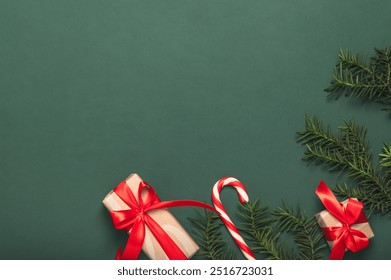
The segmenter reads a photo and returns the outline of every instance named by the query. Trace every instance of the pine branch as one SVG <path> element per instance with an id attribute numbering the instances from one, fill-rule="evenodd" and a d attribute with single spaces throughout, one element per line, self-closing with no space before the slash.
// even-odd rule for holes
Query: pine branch
<path id="1" fill-rule="evenodd" d="M 379 154 L 380 160 L 380 164 L 385 173 L 387 185 L 388 188 L 391 188 L 391 146 L 387 144 L 384 144 L 382 150 L 383 153 Z"/>
<path id="2" fill-rule="evenodd" d="M 261 207 L 257 201 L 244 204 L 241 204 L 241 210 L 239 214 L 244 219 L 242 230 L 245 234 L 246 238 L 250 241 L 252 251 L 266 256 L 266 259 L 276 260 L 293 259 L 293 253 L 290 252 L 278 242 L 279 233 L 273 231 L 271 224 L 274 220 L 268 208 L 266 207 Z"/>
<path id="3" fill-rule="evenodd" d="M 197 254 L 208 259 L 213 260 L 224 260 L 235 259 L 235 255 L 229 247 L 225 240 L 221 231 L 220 230 L 221 226 L 223 225 L 219 217 L 216 213 L 209 211 L 205 210 L 204 214 L 197 213 L 197 218 L 189 218 L 194 227 L 193 231 L 194 237 L 198 242 L 201 250 Z"/>
<path id="4" fill-rule="evenodd" d="M 343 141 L 347 146 L 349 151 L 354 157 L 358 157 L 362 160 L 368 165 L 372 164 L 371 163 L 371 152 L 368 146 L 366 139 L 366 130 L 361 126 L 356 124 L 355 120 L 345 121 L 345 125 L 340 126 L 338 127 L 341 133 L 342 133 Z"/>
<path id="5" fill-rule="evenodd" d="M 258 201 L 251 202 L 244 204 L 240 204 L 239 214 L 242 220 L 242 226 L 240 230 L 254 253 L 260 255 L 266 259 L 277 260 L 305 259 L 309 260 L 314 259 L 323 259 L 321 251 L 325 246 L 319 227 L 315 218 L 308 218 L 298 207 L 297 211 L 293 211 L 284 204 L 279 208 L 272 211 L 267 207 L 261 206 Z M 225 240 L 220 230 L 222 224 L 217 214 L 205 210 L 204 214 L 197 213 L 197 217 L 190 219 L 194 226 L 193 233 L 199 244 L 201 249 L 199 255 L 208 259 L 214 260 L 235 259 L 235 257 Z M 280 241 L 280 232 L 286 232 L 292 234 L 298 250 L 298 254 L 294 253 L 295 250 L 289 249 L 285 244 Z"/>
<path id="6" fill-rule="evenodd" d="M 358 164 L 363 164 L 368 166 L 372 166 L 371 159 L 371 154 L 365 140 L 366 130 L 357 125 L 354 121 L 345 121 L 345 125 L 339 127 L 340 133 L 339 135 L 333 134 L 329 126 L 325 129 L 318 118 L 305 115 L 305 130 L 297 132 L 299 137 L 297 141 L 307 146 L 307 150 L 304 159 L 309 160 L 317 164 L 324 164 L 328 166 L 330 170 L 344 170 L 350 167 L 355 170 L 356 164 L 352 166 L 351 162 L 356 162 Z"/>
<path id="7" fill-rule="evenodd" d="M 342 95 L 348 96 L 352 96 L 388 105 L 391 105 L 391 86 L 390 82 L 391 74 L 391 45 L 386 49 L 375 49 L 375 55 L 370 60 L 369 64 L 361 60 L 360 56 L 353 54 L 347 50 L 340 50 L 338 57 L 338 62 L 334 69 L 332 76 L 333 78 L 329 86 L 329 87 L 324 90 L 332 97 L 338 98 Z"/>
<path id="8" fill-rule="evenodd" d="M 383 167 L 387 167 L 387 168 L 391 167 L 391 146 L 386 144 L 384 144 L 382 151 L 383 153 L 379 155 L 381 159 L 381 161 L 380 162 Z"/>
<path id="9" fill-rule="evenodd" d="M 342 64 L 342 65 L 344 69 L 348 69 L 350 70 L 352 74 L 356 75 L 373 74 L 373 71 L 366 64 L 366 62 L 362 61 L 358 54 L 352 54 L 349 50 L 345 50 L 341 49 L 338 55 L 340 64 Z"/>
<path id="10" fill-rule="evenodd" d="M 391 214 L 391 201 L 384 199 L 384 196 L 380 195 L 373 194 L 362 188 L 350 187 L 345 184 L 337 184 L 333 192 L 337 195 L 342 196 L 346 198 L 356 198 L 360 201 L 364 203 L 365 207 L 372 213 L 376 213 Z"/>
<path id="11" fill-rule="evenodd" d="M 322 232 L 319 229 L 319 227 L 315 217 L 309 218 L 304 214 L 302 214 L 300 208 L 294 211 L 288 207 L 283 202 L 283 205 L 272 212 L 277 218 L 277 224 L 278 230 L 290 232 L 293 236 L 298 248 L 298 259 L 309 260 L 323 259 L 323 256 L 320 251 L 326 247 L 326 245 L 324 241 Z"/>
<path id="12" fill-rule="evenodd" d="M 358 125 L 353 121 L 345 121 L 344 125 L 339 127 L 339 134 L 332 133 L 330 127 L 324 128 L 319 119 L 315 117 L 305 116 L 305 130 L 298 132 L 298 141 L 306 146 L 307 150 L 303 159 L 307 160 L 316 164 L 321 164 L 328 167 L 330 171 L 347 172 L 347 176 L 357 181 L 358 184 L 361 189 L 362 199 L 368 202 L 366 206 L 373 211 L 382 213 L 391 212 L 388 207 L 379 207 L 378 202 L 384 202 L 387 206 L 391 201 L 390 173 L 381 168 L 374 165 L 371 159 L 371 153 L 365 138 L 366 132 L 364 128 Z M 347 197 L 349 193 L 347 189 L 339 188 L 339 193 Z M 383 162 L 387 162 L 387 146 L 384 151 Z"/>

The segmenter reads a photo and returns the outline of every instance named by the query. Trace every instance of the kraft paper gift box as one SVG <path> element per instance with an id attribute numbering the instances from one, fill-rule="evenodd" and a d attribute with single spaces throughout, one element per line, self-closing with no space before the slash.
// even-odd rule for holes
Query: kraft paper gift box
<path id="1" fill-rule="evenodd" d="M 189 259 L 198 251 L 199 247 L 171 213 L 166 209 L 151 210 L 148 213 L 165 231 L 172 239 Z M 155 237 L 146 225 L 145 230 L 146 230 L 145 237 L 142 249 L 147 256 L 151 259 L 160 260 L 164 260 L 169 259 Z M 111 211 L 126 210 L 131 208 L 116 194 L 112 191 L 104 198 L 103 203 L 108 210 Z M 142 180 L 137 174 L 131 174 L 125 181 L 138 201 L 138 196 L 137 194 L 139 185 Z M 145 198 L 146 192 L 143 191 L 142 198 Z"/>
<path id="2" fill-rule="evenodd" d="M 319 225 L 323 228 L 327 227 L 342 226 L 341 222 L 334 217 L 328 210 L 324 210 L 319 213 L 315 215 Z M 369 239 L 375 236 L 368 222 L 364 222 L 366 223 L 360 223 L 351 225 L 351 228 L 362 231 L 368 238 Z M 334 245 L 334 241 L 326 241 L 329 245 L 332 249 Z M 348 202 L 348 199 L 340 203 L 344 206 L 345 209 Z M 353 198 L 351 199 L 358 200 L 354 198 Z"/>

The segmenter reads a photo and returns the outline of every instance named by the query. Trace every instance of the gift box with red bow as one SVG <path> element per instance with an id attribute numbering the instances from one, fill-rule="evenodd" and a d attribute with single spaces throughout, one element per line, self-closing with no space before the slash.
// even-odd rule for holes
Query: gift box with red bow
<path id="1" fill-rule="evenodd" d="M 191 206 L 200 207 L 215 211 L 213 207 L 201 202 L 190 200 L 161 201 L 155 192 L 153 188 L 144 181 L 136 174 L 131 174 L 126 180 L 122 182 L 104 198 L 103 203 L 110 212 L 115 229 L 124 229 L 129 233 L 129 237 L 126 246 L 123 251 L 119 249 L 117 255 L 117 259 L 137 259 L 142 248 L 149 258 L 158 260 L 171 259 L 188 259 L 196 253 L 199 247 L 171 213 L 165 208 L 183 206 Z"/>
<path id="2" fill-rule="evenodd" d="M 316 191 L 316 193 L 326 208 L 327 209 L 315 215 L 318 222 L 332 251 L 331 252 L 330 259 L 342 259 L 344 255 L 345 251 L 349 250 L 353 252 L 359 251 L 365 248 L 369 245 L 369 239 L 375 236 L 368 222 L 363 209 L 364 204 L 356 199 L 354 198 L 350 198 L 340 203 L 325 183 L 321 181 Z"/>

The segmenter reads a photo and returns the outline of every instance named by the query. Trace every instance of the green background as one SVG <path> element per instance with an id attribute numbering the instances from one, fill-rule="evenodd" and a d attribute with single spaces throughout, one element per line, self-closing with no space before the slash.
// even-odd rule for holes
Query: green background
<path id="1" fill-rule="evenodd" d="M 315 114 L 333 127 L 352 117 L 368 128 L 368 137 L 375 156 L 380 152 L 383 142 L 390 140 L 390 118 L 380 107 L 344 98 L 338 101 L 328 101 L 323 91 L 329 84 L 339 49 L 346 48 L 365 54 L 372 54 L 374 47 L 384 48 L 389 45 L 391 1 L 309 1 L 239 1 L 193 0 L 164 1 L 40 0 L 36 1 L 0 0 L 0 189 L 0 259 L 113 259 L 119 245 L 125 243 L 126 234 L 113 229 L 109 214 L 101 203 L 105 195 L 130 173 L 136 172 L 154 187 L 162 200 L 191 199 L 210 202 L 211 188 L 218 179 L 228 175 L 236 177 L 246 185 L 251 198 L 260 198 L 262 203 L 276 208 L 283 200 L 292 206 L 299 205 L 310 215 L 324 209 L 314 192 L 321 178 L 331 186 L 345 178 L 321 167 L 311 166 L 301 160 L 305 148 L 296 143 L 295 131 L 304 128 L 304 113 Z M 391 219 L 374 215 L 370 220 L 376 236 L 367 250 L 354 254 L 346 253 L 346 259 L 391 259 Z M 227 188 L 221 196 L 232 217 L 237 207 L 237 198 L 233 190 Z M 186 208 L 171 211 L 190 232 L 191 226 L 187 218 L 195 216 L 194 209 Z"/>

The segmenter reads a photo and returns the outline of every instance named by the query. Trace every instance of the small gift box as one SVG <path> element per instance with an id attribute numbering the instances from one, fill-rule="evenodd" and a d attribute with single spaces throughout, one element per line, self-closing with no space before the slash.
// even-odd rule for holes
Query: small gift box
<path id="1" fill-rule="evenodd" d="M 321 228 L 332 251 L 329 259 L 342 259 L 345 251 L 349 250 L 353 252 L 359 251 L 365 248 L 369 245 L 369 239 L 375 236 L 363 211 L 363 203 L 358 201 L 356 198 L 350 198 L 340 203 L 325 183 L 321 181 L 316 191 L 316 193 L 326 208 L 328 210 L 324 210 L 317 214 L 315 216 Z"/>
<path id="2" fill-rule="evenodd" d="M 322 228 L 333 227 L 341 227 L 343 226 L 341 222 L 336 218 L 327 210 L 324 210 L 319 213 L 315 215 L 316 218 L 320 227 Z M 364 223 L 359 223 L 351 225 L 350 228 L 358 230 L 362 232 L 366 235 L 368 239 L 369 239 L 375 236 L 368 222 L 362 222 Z M 347 204 L 349 200 L 350 199 L 347 199 L 343 201 L 342 200 L 341 204 L 344 209 L 346 209 Z M 334 245 L 334 241 L 326 241 L 329 245 L 332 249 Z M 352 199 L 357 201 L 356 197 Z"/>
<path id="3" fill-rule="evenodd" d="M 103 203 L 110 212 L 113 219 L 114 226 L 118 229 L 125 229 L 129 234 L 128 242 L 124 252 L 119 251 L 117 255 L 117 259 L 137 259 L 141 247 L 149 258 L 158 260 L 171 259 L 188 259 L 196 253 L 199 247 L 175 218 L 166 208 L 178 206 L 195 206 L 207 208 L 212 208 L 207 205 L 200 206 L 202 203 L 191 201 L 177 201 L 161 202 L 153 189 L 136 174 L 132 174 L 104 198 Z"/>

